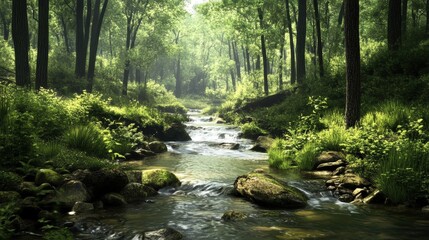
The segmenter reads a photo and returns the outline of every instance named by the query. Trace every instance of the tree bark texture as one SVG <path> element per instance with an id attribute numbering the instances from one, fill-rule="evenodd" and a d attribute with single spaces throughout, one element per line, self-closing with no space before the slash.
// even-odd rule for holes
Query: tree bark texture
<path id="1" fill-rule="evenodd" d="M 389 0 L 388 22 L 388 46 L 389 50 L 398 50 L 400 46 L 401 42 L 401 1 L 403 0 Z"/>
<path id="2" fill-rule="evenodd" d="M 12 3 L 12 35 L 14 44 L 15 56 L 15 69 L 16 85 L 24 87 L 30 87 L 30 73 L 28 53 L 29 49 L 29 32 L 28 28 L 27 7 L 27 0 L 13 0 Z"/>
<path id="3" fill-rule="evenodd" d="M 96 0 L 94 6 L 94 14 L 92 24 L 91 32 L 90 51 L 88 66 L 88 73 L 87 78 L 88 82 L 87 91 L 92 93 L 94 81 L 95 67 L 96 59 L 100 33 L 103 19 L 105 14 L 108 2 L 108 0 L 104 0 L 101 12 L 100 11 L 101 0 Z"/>
<path id="4" fill-rule="evenodd" d="M 408 4 L 408 0 L 402 0 L 402 9 L 401 24 L 401 28 L 402 34 L 401 34 L 404 41 L 406 39 L 407 31 L 407 20 Z"/>
<path id="5" fill-rule="evenodd" d="M 48 62 L 49 40 L 49 0 L 38 0 L 38 41 L 37 56 L 36 79 L 36 84 L 35 86 L 36 90 L 40 90 L 40 88 L 47 88 L 48 86 L 47 79 L 48 81 Z"/>
<path id="6" fill-rule="evenodd" d="M 345 45 L 346 57 L 346 101 L 345 118 L 346 128 L 354 127 L 360 118 L 360 99 L 361 95 L 360 64 L 360 54 L 359 31 L 359 0 L 345 0 L 344 3 L 344 16 Z"/>
<path id="7" fill-rule="evenodd" d="M 306 32 L 306 10 L 307 6 L 306 1 L 298 1 L 298 14 L 297 35 L 297 50 L 296 48 L 297 53 L 296 57 L 297 63 L 297 83 L 301 85 L 304 81 L 306 76 L 305 52 Z"/>
<path id="8" fill-rule="evenodd" d="M 263 32 L 260 37 L 261 41 L 261 49 L 263 65 L 264 85 L 264 94 L 267 95 L 269 94 L 268 77 L 269 66 L 268 61 L 267 53 L 266 48 L 265 34 Z M 257 10 L 258 12 L 259 22 L 261 30 L 264 31 L 265 27 L 264 26 L 263 16 L 263 12 L 261 8 L 258 8 Z"/>
<path id="9" fill-rule="evenodd" d="M 286 14 L 288 27 L 289 33 L 289 38 L 291 57 L 290 55 L 291 64 L 290 62 L 291 68 L 291 78 L 290 80 L 291 84 L 295 84 L 296 80 L 296 71 L 295 54 L 295 50 L 293 33 L 292 24 L 290 13 L 290 9 L 289 0 L 285 0 L 286 8 Z"/>
<path id="10" fill-rule="evenodd" d="M 314 9 L 315 17 L 316 32 L 317 38 L 317 52 L 319 68 L 319 73 L 320 77 L 323 77 L 324 75 L 323 53 L 323 48 L 322 50 L 323 45 L 322 44 L 321 33 L 320 16 L 319 11 L 319 7 L 318 0 L 313 0 Z"/>
<path id="11" fill-rule="evenodd" d="M 236 81 L 234 69 L 230 67 L 229 72 L 230 72 L 232 84 L 233 90 L 234 92 L 236 89 Z M 228 52 L 229 58 L 230 60 L 234 60 L 235 56 L 233 57 L 232 49 L 232 45 L 231 41 L 228 41 Z"/>

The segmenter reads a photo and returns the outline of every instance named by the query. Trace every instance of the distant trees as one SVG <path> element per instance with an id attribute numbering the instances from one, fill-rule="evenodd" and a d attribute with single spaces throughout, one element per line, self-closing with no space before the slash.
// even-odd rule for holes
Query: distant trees
<path id="1" fill-rule="evenodd" d="M 355 126 L 360 118 L 360 98 L 361 94 L 360 67 L 360 54 L 359 31 L 359 0 L 344 0 L 344 26 L 345 40 L 346 62 L 346 98 L 345 121 L 347 128 Z"/>
<path id="2" fill-rule="evenodd" d="M 30 71 L 28 54 L 29 48 L 29 35 L 27 13 L 27 0 L 13 0 L 12 3 L 12 34 L 15 51 L 15 70 L 16 84 L 19 86 L 30 87 Z"/>

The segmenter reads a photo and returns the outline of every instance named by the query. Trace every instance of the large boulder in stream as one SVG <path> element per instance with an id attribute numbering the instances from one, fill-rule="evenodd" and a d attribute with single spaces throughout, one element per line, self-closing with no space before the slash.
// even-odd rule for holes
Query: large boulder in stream
<path id="1" fill-rule="evenodd" d="M 255 144 L 250 150 L 258 152 L 267 152 L 270 148 L 274 141 L 275 140 L 271 138 L 266 136 L 259 136 L 257 139 Z"/>
<path id="2" fill-rule="evenodd" d="M 80 171 L 80 173 L 75 173 L 73 174 L 77 179 L 82 181 L 88 189 L 93 195 L 94 197 L 98 197 L 110 192 L 120 192 L 129 182 L 128 177 L 124 171 L 119 169 L 101 169 L 96 171 L 91 172 L 87 171 Z"/>
<path id="3" fill-rule="evenodd" d="M 237 193 L 246 199 L 263 206 L 277 208 L 296 208 L 305 207 L 307 204 L 307 199 L 306 195 L 296 188 L 290 186 L 286 183 L 267 174 L 258 172 L 253 172 L 246 175 L 240 176 L 237 178 L 234 184 L 234 188 Z"/>
<path id="4" fill-rule="evenodd" d="M 163 141 L 189 141 L 192 139 L 186 131 L 186 126 L 182 124 L 174 124 L 164 132 L 158 137 Z"/>
<path id="5" fill-rule="evenodd" d="M 152 170 L 146 170 L 142 171 L 142 184 L 151 187 L 156 190 L 158 190 L 165 187 L 176 187 L 181 185 L 181 183 L 177 177 L 172 173 L 166 170 L 162 169 L 154 169 Z"/>
<path id="6" fill-rule="evenodd" d="M 181 233 L 174 229 L 170 228 L 165 228 L 157 230 L 145 232 L 144 235 L 144 240 L 179 240 L 183 238 L 183 236 Z"/>

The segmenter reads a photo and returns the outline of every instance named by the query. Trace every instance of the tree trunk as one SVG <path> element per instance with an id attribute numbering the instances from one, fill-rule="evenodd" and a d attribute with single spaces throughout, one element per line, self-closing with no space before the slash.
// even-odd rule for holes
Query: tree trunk
<path id="1" fill-rule="evenodd" d="M 268 95 L 269 93 L 268 78 L 268 73 L 269 69 L 268 62 L 266 47 L 265 39 L 265 35 L 266 34 L 262 33 L 260 37 L 261 41 L 261 49 L 263 64 L 264 85 L 264 91 L 265 95 Z M 261 8 L 258 8 L 258 14 L 260 27 L 263 32 L 265 30 L 263 19 L 263 12 Z"/>
<path id="2" fill-rule="evenodd" d="M 346 60 L 346 105 L 345 116 L 346 128 L 354 127 L 360 118 L 360 99 L 361 95 L 360 66 L 360 54 L 359 31 L 359 0 L 345 0 L 345 14 L 344 21 Z"/>
<path id="3" fill-rule="evenodd" d="M 234 55 L 235 67 L 236 65 L 237 80 L 238 82 L 241 81 L 241 66 L 238 51 L 237 43 L 233 41 L 232 42 L 232 48 Z"/>
<path id="4" fill-rule="evenodd" d="M 241 45 L 241 50 L 243 59 L 243 63 L 245 72 L 248 72 L 247 64 L 245 63 L 246 59 L 246 54 L 245 49 L 243 45 Z"/>
<path id="5" fill-rule="evenodd" d="M 406 39 L 407 31 L 407 20 L 408 4 L 408 0 L 402 0 L 402 8 L 401 25 L 402 37 L 404 41 Z"/>
<path id="6" fill-rule="evenodd" d="M 390 51 L 398 50 L 400 46 L 401 42 L 401 0 L 389 0 L 388 22 L 388 47 Z"/>
<path id="7" fill-rule="evenodd" d="M 306 76 L 305 61 L 305 53 L 306 31 L 306 7 L 307 9 L 306 1 L 298 1 L 298 14 L 297 35 L 297 53 L 296 57 L 297 61 L 297 83 L 301 85 L 304 81 Z"/>
<path id="8" fill-rule="evenodd" d="M 291 57 L 290 56 L 291 60 L 291 80 L 290 78 L 291 84 L 295 84 L 296 80 L 296 71 L 295 54 L 295 50 L 293 33 L 292 24 L 290 14 L 289 0 L 285 0 L 286 8 L 286 13 L 287 21 L 289 32 L 289 38 Z"/>
<path id="9" fill-rule="evenodd" d="M 138 84 L 140 85 L 142 81 L 141 76 L 141 71 L 139 67 L 136 67 L 135 75 L 137 84 Z"/>
<path id="10" fill-rule="evenodd" d="M 10 21 L 9 21 L 4 17 L 6 16 L 1 16 L 1 19 L 3 27 L 3 39 L 6 41 L 10 40 L 9 39 L 9 29 Z"/>
<path id="11" fill-rule="evenodd" d="M 13 0 L 12 3 L 12 35 L 14 44 L 15 56 L 15 69 L 16 85 L 24 87 L 30 87 L 30 72 L 28 55 L 29 47 L 29 35 L 27 13 L 27 0 Z"/>
<path id="12" fill-rule="evenodd" d="M 69 42 L 67 26 L 64 18 L 62 14 L 60 17 L 61 24 L 63 29 L 63 34 L 64 42 L 67 53 L 70 53 L 70 49 Z"/>
<path id="13" fill-rule="evenodd" d="M 283 32 L 281 39 L 280 45 L 280 49 L 279 51 L 280 55 L 279 60 L 279 83 L 278 81 L 279 86 L 279 90 L 282 90 L 283 88 L 283 64 L 284 52 L 285 36 L 284 38 L 285 33 Z"/>
<path id="14" fill-rule="evenodd" d="M 323 77 L 324 75 L 323 56 L 322 41 L 321 34 L 320 17 L 319 12 L 318 0 L 313 0 L 315 15 L 316 32 L 317 36 L 317 50 L 319 69 L 319 73 L 320 77 Z"/>
<path id="15" fill-rule="evenodd" d="M 75 74 L 77 78 L 82 78 L 85 76 L 86 68 L 86 60 L 87 50 L 89 35 L 88 36 L 89 30 L 86 28 L 89 28 L 88 22 L 90 22 L 91 14 L 91 1 L 89 0 L 87 2 L 87 13 L 85 27 L 84 29 L 84 0 L 77 0 L 76 3 L 76 55 L 75 70 Z"/>
<path id="16" fill-rule="evenodd" d="M 230 71 L 231 78 L 233 90 L 234 92 L 236 89 L 236 82 L 235 73 L 233 69 L 233 68 L 230 67 L 229 71 Z M 228 41 L 228 52 L 229 58 L 230 60 L 234 60 L 235 57 L 233 57 L 232 49 L 232 45 L 231 41 Z"/>
<path id="17" fill-rule="evenodd" d="M 426 35 L 428 35 L 429 33 L 429 0 L 426 0 Z"/>
<path id="18" fill-rule="evenodd" d="M 38 18 L 38 40 L 37 57 L 36 78 L 36 82 L 35 86 L 36 90 L 40 90 L 40 88 L 47 88 L 48 86 L 47 82 L 48 72 L 48 62 L 49 40 L 49 0 L 38 0 L 38 11 L 39 9 Z"/>
<path id="19" fill-rule="evenodd" d="M 100 14 L 100 1 L 102 0 L 96 0 L 94 7 L 94 14 L 92 24 L 91 32 L 90 51 L 88 67 L 88 84 L 87 91 L 91 93 L 93 88 L 94 81 L 95 67 L 96 59 L 100 33 L 103 19 L 104 17 L 108 2 L 108 0 L 104 0 L 104 1 Z"/>
<path id="20" fill-rule="evenodd" d="M 176 84 L 174 93 L 177 98 L 180 98 L 182 95 L 182 86 L 181 69 L 181 58 L 180 53 L 177 60 L 175 75 L 176 83 Z"/>
<path id="21" fill-rule="evenodd" d="M 246 53 L 246 60 L 248 72 L 248 74 L 250 74 L 252 69 L 251 65 L 250 56 L 249 49 L 247 45 L 245 49 Z"/>

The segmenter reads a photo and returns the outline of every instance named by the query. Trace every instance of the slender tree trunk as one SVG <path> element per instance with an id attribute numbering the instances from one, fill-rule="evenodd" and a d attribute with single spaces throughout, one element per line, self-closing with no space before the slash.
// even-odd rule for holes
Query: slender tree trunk
<path id="1" fill-rule="evenodd" d="M 230 67 L 229 70 L 231 77 L 232 84 L 233 90 L 234 92 L 236 89 L 236 82 L 235 73 L 232 67 Z M 232 49 L 232 45 L 231 41 L 228 41 L 228 52 L 229 58 L 230 60 L 234 60 L 235 57 L 233 57 Z"/>
<path id="2" fill-rule="evenodd" d="M 392 51 L 397 50 L 400 48 L 401 40 L 401 0 L 389 0 L 388 22 L 388 48 Z"/>
<path id="3" fill-rule="evenodd" d="M 237 81 L 240 82 L 241 80 L 241 65 L 239 57 L 237 43 L 233 41 L 232 42 L 232 48 L 234 55 L 235 67 L 236 65 Z"/>
<path id="4" fill-rule="evenodd" d="M 263 65 L 264 85 L 264 91 L 265 95 L 269 95 L 268 76 L 269 66 L 266 48 L 265 35 L 266 34 L 262 33 L 260 37 L 261 41 L 261 46 Z M 261 8 L 258 8 L 258 14 L 260 27 L 263 32 L 264 30 L 265 28 L 263 18 L 263 12 Z"/>
<path id="5" fill-rule="evenodd" d="M 250 55 L 248 46 L 247 45 L 245 49 L 246 53 L 246 60 L 248 72 L 248 74 L 250 74 L 252 70 L 250 58 Z"/>
<path id="6" fill-rule="evenodd" d="M 344 11 L 345 5 L 344 0 L 343 1 L 339 12 L 338 19 L 338 27 L 341 27 L 343 19 L 344 19 Z"/>
<path id="7" fill-rule="evenodd" d="M 10 40 L 9 39 L 9 29 L 10 21 L 9 21 L 3 16 L 1 16 L 1 19 L 3 27 L 3 39 L 6 41 Z"/>
<path id="8" fill-rule="evenodd" d="M 298 1 L 298 14 L 297 35 L 297 57 L 296 55 L 297 63 L 297 83 L 301 85 L 304 81 L 306 76 L 305 57 L 305 53 L 306 31 L 306 7 L 307 9 L 306 1 Z"/>
<path id="9" fill-rule="evenodd" d="M 140 85 L 142 81 L 140 80 L 142 80 L 141 77 L 141 71 L 139 67 L 136 67 L 135 76 L 136 76 L 136 80 L 137 84 L 138 84 Z"/>
<path id="10" fill-rule="evenodd" d="M 47 80 L 48 76 L 48 62 L 49 40 L 49 0 L 38 0 L 38 40 L 37 57 L 36 78 L 36 82 L 35 86 L 36 90 L 40 90 L 40 88 L 47 88 L 48 86 Z"/>
<path id="11" fill-rule="evenodd" d="M 278 81 L 279 86 L 279 90 L 282 90 L 283 88 L 283 58 L 285 57 L 284 54 L 285 35 L 284 31 L 283 30 L 283 32 L 282 37 L 281 37 L 279 53 L 280 53 L 279 62 L 279 83 Z"/>
<path id="12" fill-rule="evenodd" d="M 345 15 L 344 19 L 345 23 L 344 25 L 345 37 L 346 61 L 346 105 L 345 116 L 346 128 L 354 127 L 360 118 L 360 99 L 361 95 L 360 64 L 360 54 L 359 31 L 359 0 L 345 0 Z"/>
<path id="13" fill-rule="evenodd" d="M 63 37 L 65 46 L 67 53 L 70 53 L 70 49 L 69 42 L 68 34 L 67 25 L 63 16 L 61 14 L 60 19 L 61 25 L 63 29 Z"/>
<path id="14" fill-rule="evenodd" d="M 319 9 L 318 0 L 313 0 L 314 9 L 315 13 L 316 33 L 317 35 L 317 50 L 319 69 L 319 73 L 320 77 L 323 77 L 324 75 L 323 53 L 322 44 L 321 31 L 320 20 Z"/>
<path id="15" fill-rule="evenodd" d="M 180 53 L 177 60 L 175 75 L 176 83 L 176 84 L 174 93 L 177 98 L 180 98 L 182 95 L 182 85 L 181 70 L 181 58 Z"/>
<path id="16" fill-rule="evenodd" d="M 241 45 L 241 50 L 243 58 L 243 63 L 245 72 L 249 73 L 248 72 L 247 64 L 245 63 L 246 59 L 246 54 L 245 49 L 243 45 Z"/>
<path id="17" fill-rule="evenodd" d="M 92 24 L 91 34 L 90 51 L 88 67 L 88 85 L 87 90 L 88 92 L 92 92 L 94 82 L 95 66 L 96 61 L 97 51 L 102 23 L 104 17 L 108 2 L 108 0 L 104 0 L 102 8 L 100 14 L 100 7 L 101 3 L 99 2 L 102 0 L 96 0 L 94 7 L 94 14 Z"/>
<path id="18" fill-rule="evenodd" d="M 76 3 L 76 57 L 75 70 L 75 74 L 77 78 L 81 78 L 85 77 L 86 67 L 86 59 L 89 37 L 89 29 L 91 17 L 91 1 L 87 0 L 87 13 L 86 17 L 85 26 L 84 25 L 84 0 L 77 0 Z"/>
<path id="19" fill-rule="evenodd" d="M 402 9 L 401 24 L 401 28 L 402 34 L 401 34 L 404 41 L 406 40 L 407 30 L 407 20 L 408 4 L 408 0 L 402 0 Z"/>
<path id="20" fill-rule="evenodd" d="M 429 33 L 429 0 L 426 0 L 426 35 L 428 35 Z"/>
<path id="21" fill-rule="evenodd" d="M 15 69 L 16 85 L 24 87 L 30 87 L 30 72 L 28 55 L 29 47 L 29 32 L 28 28 L 27 7 L 27 0 L 13 0 L 12 3 L 12 35 L 14 44 L 15 56 Z"/>
<path id="22" fill-rule="evenodd" d="M 295 50 L 293 33 L 292 24 L 290 14 L 289 0 L 285 0 L 286 8 L 286 14 L 289 33 L 289 39 L 291 56 L 290 57 L 291 61 L 290 66 L 291 64 L 291 80 L 290 78 L 291 84 L 295 84 L 296 80 L 296 71 L 295 54 Z"/>

